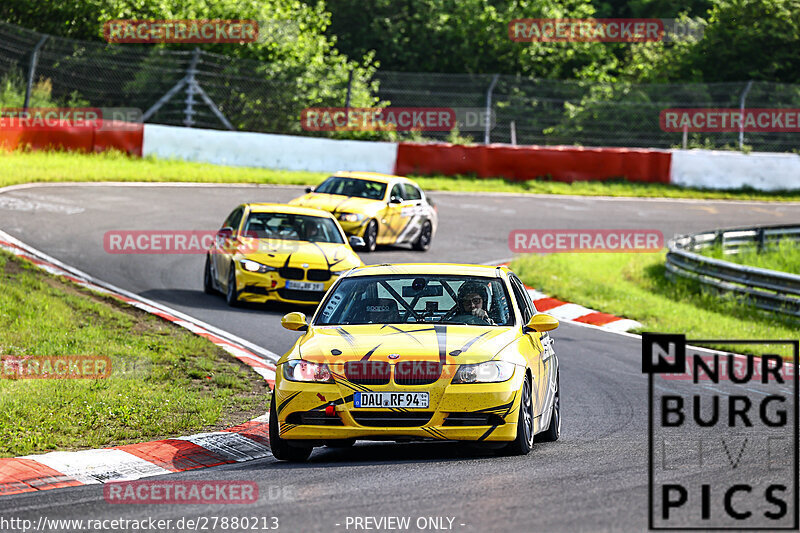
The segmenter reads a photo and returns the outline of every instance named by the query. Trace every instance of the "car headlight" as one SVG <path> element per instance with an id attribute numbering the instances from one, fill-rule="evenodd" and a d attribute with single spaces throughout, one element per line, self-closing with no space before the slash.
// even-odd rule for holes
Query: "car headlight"
<path id="1" fill-rule="evenodd" d="M 291 360 L 283 365 L 283 372 L 284 378 L 291 381 L 304 382 L 310 382 L 333 383 L 333 378 L 329 368 L 326 364 L 315 363 L 303 360 Z"/>
<path id="2" fill-rule="evenodd" d="M 361 214 L 353 213 L 341 213 L 339 216 L 339 220 L 347 222 L 359 222 L 365 218 L 365 216 Z"/>
<path id="3" fill-rule="evenodd" d="M 483 363 L 467 365 L 461 365 L 454 376 L 452 382 L 454 384 L 503 382 L 511 378 L 514 372 L 514 364 L 503 361 L 489 361 Z"/>
<path id="4" fill-rule="evenodd" d="M 245 270 L 249 272 L 265 273 L 278 270 L 277 268 L 269 266 L 250 260 L 246 259 L 242 259 L 240 262 L 241 267 Z"/>

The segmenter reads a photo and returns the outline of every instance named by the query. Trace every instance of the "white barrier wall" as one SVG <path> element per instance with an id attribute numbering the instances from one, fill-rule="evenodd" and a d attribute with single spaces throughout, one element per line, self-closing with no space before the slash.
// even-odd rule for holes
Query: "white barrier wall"
<path id="1" fill-rule="evenodd" d="M 800 156 L 788 153 L 756 153 L 746 154 L 728 151 L 690 150 L 672 150 L 670 181 L 673 185 L 712 189 L 736 189 L 744 187 L 765 191 L 800 189 Z"/>
<path id="2" fill-rule="evenodd" d="M 154 155 L 164 159 L 176 159 L 234 166 L 259 167 L 277 169 L 331 172 L 339 170 L 368 171 L 390 174 L 394 173 L 397 150 L 397 143 L 342 140 L 246 132 L 236 132 L 145 124 L 142 156 Z"/>

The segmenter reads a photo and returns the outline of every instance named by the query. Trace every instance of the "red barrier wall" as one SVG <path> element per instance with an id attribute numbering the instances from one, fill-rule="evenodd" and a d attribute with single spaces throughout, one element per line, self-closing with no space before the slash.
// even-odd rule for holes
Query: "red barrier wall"
<path id="1" fill-rule="evenodd" d="M 415 174 L 443 174 L 447 175 L 466 174 L 475 174 L 480 177 L 503 177 L 516 180 L 529 180 L 550 175 L 553 180 L 567 182 L 624 178 L 630 181 L 670 183 L 670 152 L 665 150 L 619 148 L 592 148 L 565 146 L 551 147 L 541 146 L 483 145 L 469 146 L 446 144 L 399 143 L 395 172 L 400 175 Z"/>
<path id="2" fill-rule="evenodd" d="M 97 127 L 77 126 L 0 128 L 0 147 L 13 150 L 26 145 L 35 150 L 59 150 L 89 152 L 99 152 L 111 149 L 115 149 L 126 152 L 132 155 L 141 156 L 143 140 L 143 125 L 130 123 L 115 123 L 111 122 Z"/>

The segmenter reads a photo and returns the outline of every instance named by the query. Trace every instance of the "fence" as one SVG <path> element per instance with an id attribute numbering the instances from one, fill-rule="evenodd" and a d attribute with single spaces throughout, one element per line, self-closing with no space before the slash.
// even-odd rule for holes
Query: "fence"
<path id="1" fill-rule="evenodd" d="M 743 296 L 758 307 L 800 317 L 800 276 L 792 274 L 736 264 L 700 255 L 693 252 L 714 246 L 720 246 L 726 254 L 738 253 L 739 248 L 756 246 L 761 250 L 782 239 L 792 239 L 800 243 L 800 226 L 794 225 L 724 230 L 679 236 L 669 242 L 665 268 L 670 274 L 689 278 L 724 292 L 732 292 Z"/>
<path id="2" fill-rule="evenodd" d="M 345 106 L 350 90 L 348 78 L 322 80 L 313 77 L 327 74 L 279 71 L 272 65 L 248 59 L 228 57 L 199 50 L 176 50 L 144 45 L 111 45 L 46 36 L 0 21 L 0 78 L 16 76 L 22 85 L 49 79 L 54 97 L 97 107 L 135 107 L 146 113 L 147 122 L 208 128 L 373 139 L 415 138 L 412 134 L 305 132 L 300 126 L 301 109 L 314 106 Z M 360 87 L 385 104 L 406 107 L 478 108 L 492 112 L 496 125 L 461 132 L 476 142 L 555 145 L 564 144 L 667 148 L 680 146 L 739 147 L 742 143 L 760 151 L 790 151 L 798 149 L 797 133 L 666 133 L 660 127 L 659 114 L 665 108 L 800 108 L 800 85 L 757 82 L 692 84 L 610 84 L 490 75 L 377 72 L 372 80 L 354 80 Z M 424 139 L 445 140 L 453 137 L 443 132 L 423 132 Z M 329 91 L 310 90 L 323 81 Z"/>

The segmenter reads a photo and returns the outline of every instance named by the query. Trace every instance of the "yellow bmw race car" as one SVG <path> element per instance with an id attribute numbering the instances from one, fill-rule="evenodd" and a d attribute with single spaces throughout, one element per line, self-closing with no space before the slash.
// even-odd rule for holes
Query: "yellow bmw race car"
<path id="1" fill-rule="evenodd" d="M 347 234 L 361 237 L 365 242 L 364 249 L 371 252 L 379 245 L 410 244 L 414 249 L 423 251 L 429 248 L 437 227 L 438 219 L 436 210 L 416 183 L 404 177 L 364 172 L 339 172 L 324 181 L 314 189 L 308 188 L 305 195 L 293 200 L 289 204 L 321 209 L 331 212 L 338 220 Z"/>
<path id="2" fill-rule="evenodd" d="M 298 304 L 317 304 L 339 276 L 348 270 L 364 264 L 350 246 L 363 246 L 362 238 L 355 237 L 348 238 L 332 215 L 320 210 L 276 204 L 243 204 L 233 210 L 217 233 L 213 244 L 207 255 L 204 272 L 204 291 L 209 294 L 219 291 L 225 294 L 228 305 L 235 306 L 240 302 L 260 302 L 275 301 Z"/>
<path id="3" fill-rule="evenodd" d="M 443 264 L 396 264 L 357 268 L 339 277 L 309 322 L 301 312 L 288 313 L 281 321 L 285 328 L 304 332 L 292 349 L 278 361 L 269 418 L 270 441 L 273 455 L 280 460 L 301 461 L 307 459 L 315 445 L 346 446 L 357 440 L 438 440 L 473 441 L 507 454 L 528 454 L 538 433 L 542 440 L 557 441 L 561 426 L 558 361 L 548 331 L 558 327 L 557 319 L 537 312 L 522 282 L 507 267 Z"/>

